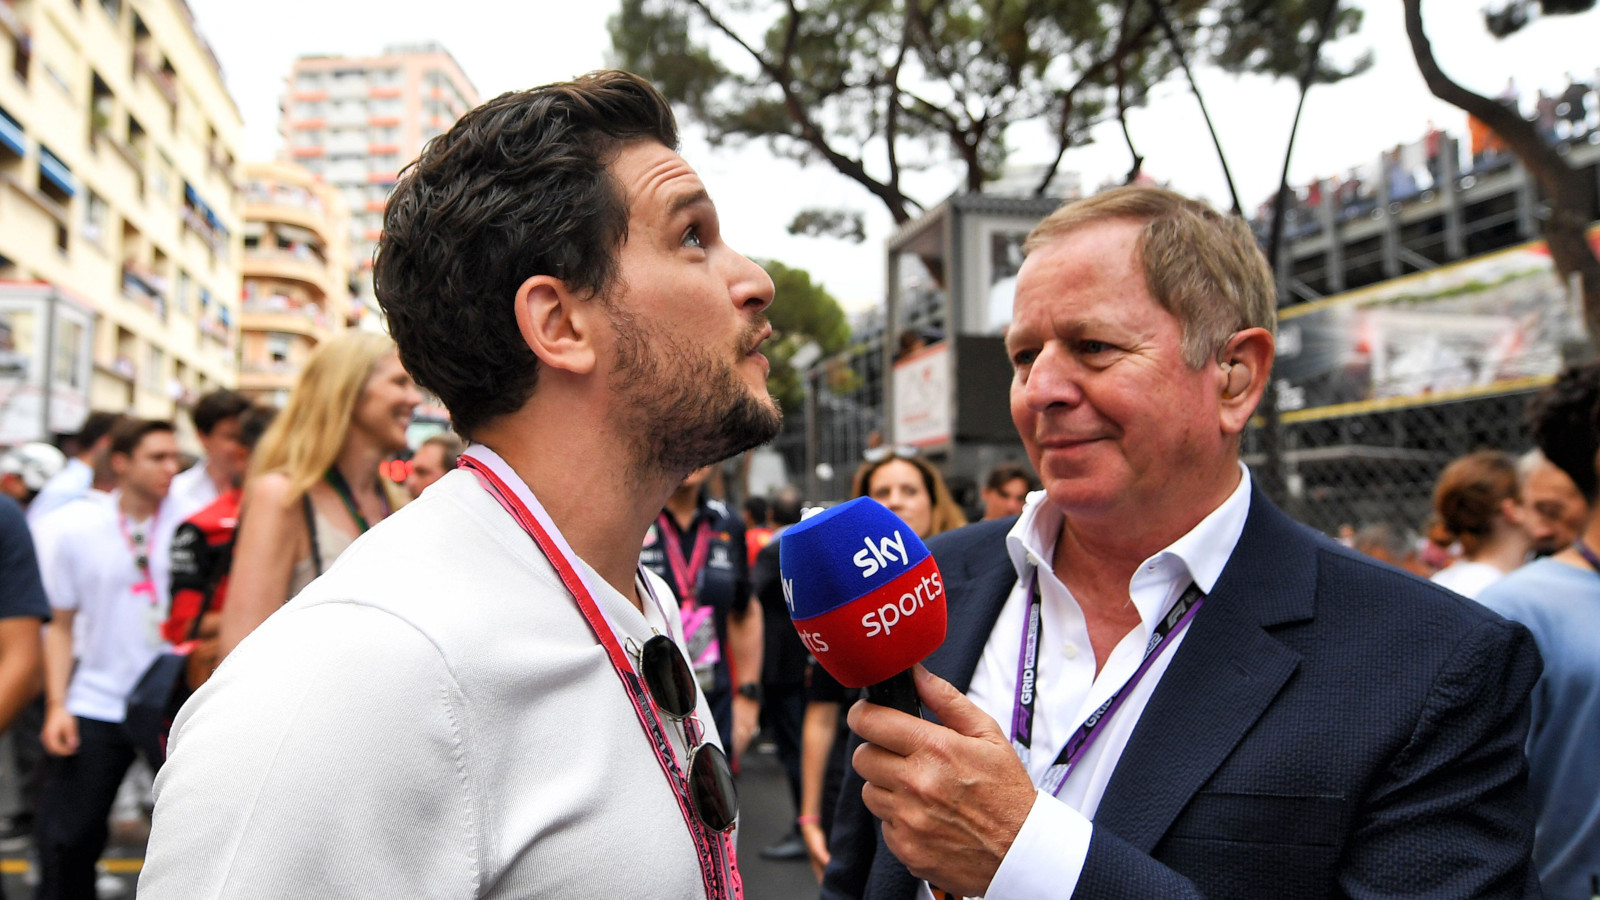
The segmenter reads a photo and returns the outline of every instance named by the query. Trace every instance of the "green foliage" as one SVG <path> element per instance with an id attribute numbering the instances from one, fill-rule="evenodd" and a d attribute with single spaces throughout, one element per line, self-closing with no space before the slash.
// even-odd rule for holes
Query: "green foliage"
<path id="1" fill-rule="evenodd" d="M 831 356 L 845 349 L 850 338 L 850 327 L 838 302 L 804 270 L 789 267 L 777 261 L 767 261 L 762 264 L 775 284 L 775 302 L 766 310 L 774 331 L 772 337 L 764 346 L 763 351 L 771 363 L 769 390 L 786 414 L 796 414 L 804 407 L 804 389 L 799 375 L 791 362 L 797 352 L 814 342 L 823 357 Z"/>

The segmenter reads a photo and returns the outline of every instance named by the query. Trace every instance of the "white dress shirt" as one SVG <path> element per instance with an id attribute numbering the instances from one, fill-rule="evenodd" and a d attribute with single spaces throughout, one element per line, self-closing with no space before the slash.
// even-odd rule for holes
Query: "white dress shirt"
<path id="1" fill-rule="evenodd" d="M 1117 645 L 1096 678 L 1094 654 L 1082 609 L 1053 571 L 1053 558 L 1063 515 L 1046 501 L 1043 490 L 1030 494 L 1024 511 L 1006 539 L 1007 549 L 1019 578 L 1000 612 L 974 673 L 966 696 L 1010 733 L 1029 587 L 1037 571 L 1042 603 L 1037 678 L 1029 773 L 1038 785 L 1061 749 L 1086 719 L 1130 679 L 1142 662 L 1150 634 L 1191 582 L 1209 595 L 1241 536 L 1249 508 L 1251 478 L 1242 464 L 1240 483 L 1224 502 L 1184 536 L 1145 560 L 1129 582 L 1129 594 L 1142 620 Z M 1069 896 L 1074 889 L 1087 855 L 1095 812 L 1123 751 L 1147 703 L 1187 633 L 1187 628 L 1177 632 L 1076 763 L 1057 796 L 1039 790 L 1028 816 L 988 888 L 987 900 Z M 919 896 L 931 900 L 933 894 L 925 883 Z"/>
<path id="2" fill-rule="evenodd" d="M 207 460 L 202 458 L 195 465 L 173 477 L 163 508 L 163 518 L 171 522 L 171 528 L 175 531 L 178 525 L 191 516 L 213 503 L 220 496 L 207 468 Z"/>

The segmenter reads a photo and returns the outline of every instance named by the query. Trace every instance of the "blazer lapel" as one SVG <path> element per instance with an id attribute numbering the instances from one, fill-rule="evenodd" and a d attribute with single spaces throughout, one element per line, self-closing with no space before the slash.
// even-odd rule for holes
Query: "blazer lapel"
<path id="1" fill-rule="evenodd" d="M 1229 561 L 1144 710 L 1098 806 L 1094 821 L 1145 852 L 1152 850 L 1196 791 L 1207 781 L 1272 702 L 1299 664 L 1300 656 L 1273 638 L 1263 627 L 1311 617 L 1315 595 L 1316 547 L 1293 523 L 1256 490 L 1245 529 Z"/>
<path id="2" fill-rule="evenodd" d="M 923 662 L 928 669 L 951 683 L 963 693 L 969 688 L 971 679 L 993 626 L 1016 581 L 1016 571 L 1005 548 L 1005 531 L 995 529 L 994 536 L 971 545 L 942 576 L 945 583 L 948 622 L 945 642 Z"/>

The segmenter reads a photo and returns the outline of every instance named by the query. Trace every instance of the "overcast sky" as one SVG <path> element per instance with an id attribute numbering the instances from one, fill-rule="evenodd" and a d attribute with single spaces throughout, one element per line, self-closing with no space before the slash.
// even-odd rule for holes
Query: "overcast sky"
<path id="1" fill-rule="evenodd" d="M 245 159 L 270 159 L 279 152 L 278 104 L 292 60 L 306 54 L 368 55 L 390 43 L 437 39 L 450 49 L 484 97 L 559 80 L 603 66 L 609 45 L 605 24 L 616 3 L 529 2 L 511 5 L 500 0 L 392 0 L 381 4 L 356 0 L 278 0 L 269 11 L 234 0 L 188 0 L 203 33 L 214 49 L 245 122 Z M 850 310 L 880 304 L 884 278 L 883 241 L 893 229 L 888 213 L 866 191 L 822 164 L 804 168 L 776 158 L 759 142 L 737 150 L 710 150 L 688 127 L 682 152 L 700 172 L 718 206 L 728 242 L 746 254 L 809 269 Z M 1361 77 L 1311 90 L 1290 175 L 1296 183 L 1348 170 L 1384 149 L 1420 137 L 1428 120 L 1463 135 L 1465 115 L 1431 97 L 1416 70 L 1396 0 L 1365 0 L 1366 22 L 1358 35 L 1335 49 L 1343 58 L 1370 47 L 1376 65 Z M 1428 0 L 1423 9 L 1436 54 L 1447 73 L 1478 91 L 1497 95 L 1510 75 L 1528 98 L 1537 87 L 1559 91 L 1568 71 L 1593 84 L 1600 61 L 1600 11 L 1539 22 L 1507 41 L 1495 42 L 1484 30 L 1477 0 Z M 1248 210 L 1274 190 L 1296 98 L 1293 84 L 1204 72 L 1199 79 Z M 1225 184 L 1195 103 L 1187 88 L 1174 81 L 1157 90 L 1149 107 L 1130 113 L 1130 127 L 1148 173 L 1183 191 L 1226 206 Z M 784 228 L 799 208 L 816 205 L 860 208 L 868 213 L 868 240 L 861 244 L 789 236 Z M 1119 132 L 1112 124 L 1096 133 L 1097 143 L 1069 152 L 1062 167 L 1078 171 L 1088 189 L 1127 170 L 1130 160 Z M 956 188 L 959 174 L 953 169 L 923 173 L 913 184 L 916 198 L 932 206 Z M 1046 161 L 1048 149 L 1019 132 L 1012 160 L 1020 163 Z"/>

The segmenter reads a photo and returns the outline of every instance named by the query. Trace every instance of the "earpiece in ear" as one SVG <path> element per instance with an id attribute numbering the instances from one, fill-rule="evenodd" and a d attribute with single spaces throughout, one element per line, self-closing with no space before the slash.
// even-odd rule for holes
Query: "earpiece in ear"
<path id="1" fill-rule="evenodd" d="M 1250 379 L 1250 372 L 1246 366 L 1230 361 L 1222 364 L 1227 381 L 1221 399 L 1228 400 L 1235 399 L 1248 386 Z"/>

